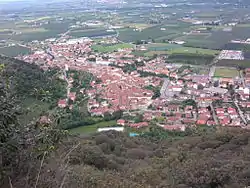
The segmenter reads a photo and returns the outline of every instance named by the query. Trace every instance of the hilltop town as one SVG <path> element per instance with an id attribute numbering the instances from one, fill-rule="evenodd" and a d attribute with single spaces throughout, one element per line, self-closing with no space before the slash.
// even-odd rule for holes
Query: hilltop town
<path id="1" fill-rule="evenodd" d="M 114 52 L 104 53 L 94 52 L 91 47 L 97 43 L 89 38 L 70 39 L 66 36 L 58 40 L 53 41 L 47 40 L 42 44 L 47 49 L 36 51 L 32 54 L 18 57 L 27 62 L 39 65 L 42 69 L 47 70 L 52 67 L 64 70 L 62 77 L 68 83 L 67 88 L 67 97 L 58 100 L 58 108 L 73 108 L 74 102 L 78 96 L 84 97 L 88 101 L 87 106 L 88 112 L 93 116 L 97 116 L 104 117 L 105 113 L 111 114 L 117 111 L 123 111 L 123 113 L 134 117 L 142 115 L 141 121 L 135 122 L 125 118 L 117 120 L 117 124 L 122 126 L 126 125 L 135 128 L 145 127 L 149 126 L 152 121 L 157 125 L 169 130 L 180 130 L 184 131 L 188 126 L 193 126 L 206 125 L 211 126 L 218 125 L 247 128 L 250 121 L 250 92 L 249 88 L 250 80 L 250 68 L 243 68 L 227 67 L 212 65 L 208 67 L 202 67 L 191 65 L 169 63 L 165 56 L 147 57 L 137 57 L 132 53 L 134 48 L 127 48 L 119 49 Z M 85 71 L 91 73 L 96 79 L 90 82 L 91 87 L 87 89 L 81 88 L 76 92 L 72 91 L 74 79 L 71 75 L 66 73 L 70 70 Z M 232 59 L 243 60 L 244 58 L 241 51 L 223 50 L 215 59 Z M 108 39 L 114 43 L 119 43 L 114 39 Z"/>

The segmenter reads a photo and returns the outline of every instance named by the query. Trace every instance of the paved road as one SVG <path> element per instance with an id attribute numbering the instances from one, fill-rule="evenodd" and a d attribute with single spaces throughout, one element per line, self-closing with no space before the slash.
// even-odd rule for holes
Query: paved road
<path id="1" fill-rule="evenodd" d="M 247 125 L 247 122 L 242 111 L 241 110 L 238 104 L 238 102 L 234 101 L 234 103 L 238 110 L 240 116 L 243 122 Z"/>
<path id="2" fill-rule="evenodd" d="M 210 69 L 209 73 L 209 77 L 213 77 L 215 72 L 215 68 L 216 70 L 215 66 L 212 66 Z"/>
<path id="3" fill-rule="evenodd" d="M 238 71 L 240 72 L 240 77 L 242 81 L 244 87 L 246 88 L 245 80 L 243 74 L 243 72 L 242 71 Z"/>
<path id="4" fill-rule="evenodd" d="M 217 57 L 215 57 L 213 61 L 208 65 L 209 67 L 212 66 L 216 65 L 218 62 L 219 61 Z"/>
<path id="5" fill-rule="evenodd" d="M 210 106 L 212 111 L 213 118 L 217 126 L 219 123 L 218 119 L 215 113 L 214 107 L 213 106 L 211 102 Z"/>
<path id="6" fill-rule="evenodd" d="M 166 78 L 164 78 L 164 82 L 162 87 L 160 91 L 161 95 L 161 98 L 166 98 L 167 97 L 168 87 L 169 83 L 170 83 L 168 79 Z"/>

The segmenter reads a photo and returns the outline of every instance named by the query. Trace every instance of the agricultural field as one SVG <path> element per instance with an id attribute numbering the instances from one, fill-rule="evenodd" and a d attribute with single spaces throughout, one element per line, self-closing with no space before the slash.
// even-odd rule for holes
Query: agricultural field
<path id="1" fill-rule="evenodd" d="M 0 40 L 13 40 L 23 42 L 29 42 L 33 40 L 44 40 L 48 38 L 53 38 L 58 36 L 58 35 L 67 31 L 71 23 L 71 21 L 69 21 L 65 20 L 64 22 L 56 21 L 52 21 L 44 23 L 42 23 L 38 26 L 32 26 L 31 23 L 22 22 L 18 21 L 19 22 L 14 22 L 6 23 L 2 25 L 0 25 Z M 39 19 L 41 21 L 45 19 Z"/>
<path id="2" fill-rule="evenodd" d="M 154 54 L 161 55 L 166 55 L 181 54 L 185 55 L 186 54 L 197 54 L 201 55 L 201 54 L 205 55 L 209 55 L 214 56 L 220 53 L 220 51 L 216 50 L 204 49 L 200 48 L 184 47 L 181 45 L 176 44 L 160 43 L 155 43 L 147 45 L 148 51 L 143 55 L 148 56 L 153 56 Z"/>
<path id="3" fill-rule="evenodd" d="M 117 33 L 114 31 L 112 32 L 108 32 L 106 29 L 102 28 L 97 28 L 95 29 L 88 29 L 73 31 L 70 32 L 69 35 L 75 37 L 100 37 L 112 35 L 114 35 Z"/>
<path id="4" fill-rule="evenodd" d="M 212 30 L 210 34 L 206 36 L 207 35 L 191 36 L 186 36 L 182 38 L 186 43 L 185 46 L 197 47 L 213 49 L 223 49 L 226 47 L 228 47 L 228 43 L 232 40 L 240 39 L 243 40 L 250 38 L 250 28 L 249 24 L 245 24 L 244 27 L 242 25 L 238 26 L 238 25 L 232 28 L 232 31 L 223 31 L 223 27 L 216 26 L 212 28 Z"/>
<path id="5" fill-rule="evenodd" d="M 144 29 L 140 31 L 134 31 L 132 28 L 124 29 L 119 30 L 119 40 L 126 42 L 134 42 L 138 40 L 150 40 L 152 39 L 158 42 L 162 42 L 164 40 L 170 39 L 175 37 L 176 36 L 182 35 L 182 32 L 187 30 L 188 26 L 186 24 L 184 25 L 174 25 L 170 26 L 162 24 L 163 25 L 157 25 L 150 27 Z"/>
<path id="6" fill-rule="evenodd" d="M 214 75 L 214 77 L 221 77 L 228 78 L 235 77 L 239 76 L 239 71 L 237 69 L 221 68 L 216 68 Z"/>
<path id="7" fill-rule="evenodd" d="M 225 43 L 224 49 L 227 50 L 238 50 L 246 52 L 250 51 L 250 44 L 235 43 L 227 43 L 226 45 Z M 246 56 L 245 58 L 247 58 Z"/>
<path id="8" fill-rule="evenodd" d="M 120 49 L 131 48 L 133 48 L 133 45 L 132 44 L 120 43 L 122 44 L 108 45 L 92 45 L 91 49 L 92 47 L 92 51 L 93 50 L 97 52 L 112 52 L 116 51 Z"/>
<path id="9" fill-rule="evenodd" d="M 155 55 L 167 55 L 167 51 L 147 51 L 145 52 L 140 52 L 134 53 L 135 55 L 149 57 L 153 57 Z"/>
<path id="10" fill-rule="evenodd" d="M 197 54 L 179 53 L 175 53 L 177 54 L 172 54 L 168 56 L 168 60 L 166 60 L 170 63 L 178 63 L 194 65 L 208 65 L 213 61 L 214 57 L 213 55 Z"/>
<path id="11" fill-rule="evenodd" d="M 68 130 L 71 132 L 69 133 L 76 134 L 80 134 L 93 133 L 97 132 L 98 127 L 99 128 L 110 127 L 117 125 L 116 122 L 117 121 L 112 120 L 114 121 L 104 121 L 96 124 L 90 125 L 82 126 Z"/>
<path id="12" fill-rule="evenodd" d="M 209 69 L 208 68 L 206 69 L 199 69 L 199 70 L 198 74 L 203 75 L 208 75 L 209 73 Z"/>
<path id="13" fill-rule="evenodd" d="M 250 60 L 219 60 L 216 65 L 218 66 L 233 67 L 239 67 L 246 68 L 250 68 Z"/>
<path id="14" fill-rule="evenodd" d="M 177 48 L 181 48 L 182 46 L 177 44 L 161 43 L 151 43 L 153 44 L 149 44 L 145 47 L 147 47 L 149 51 L 169 51 L 173 50 Z"/>
<path id="15" fill-rule="evenodd" d="M 11 46 L 9 47 L 1 47 L 0 50 L 0 54 L 11 57 L 15 57 L 21 54 L 22 55 L 28 54 L 32 51 L 28 48 L 27 48 L 20 46 Z"/>
<path id="16" fill-rule="evenodd" d="M 141 29 L 145 29 L 153 26 L 154 25 L 143 23 L 127 23 L 122 25 L 125 27 L 134 28 Z"/>
<path id="17" fill-rule="evenodd" d="M 175 54 L 182 53 L 186 54 L 184 53 L 189 54 L 199 54 L 208 55 L 212 55 L 214 56 L 219 54 L 221 52 L 217 50 L 204 49 L 200 48 L 197 48 L 185 47 L 181 47 L 179 48 L 173 49 L 169 51 L 168 50 L 168 54 Z"/>

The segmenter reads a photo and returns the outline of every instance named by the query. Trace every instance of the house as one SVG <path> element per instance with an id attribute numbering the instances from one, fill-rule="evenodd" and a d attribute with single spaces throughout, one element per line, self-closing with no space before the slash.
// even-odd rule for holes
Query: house
<path id="1" fill-rule="evenodd" d="M 198 119 L 196 123 L 196 124 L 201 125 L 206 125 L 207 121 L 207 119 Z"/>
<path id="2" fill-rule="evenodd" d="M 182 123 L 185 124 L 195 124 L 195 120 L 193 119 L 182 119 Z"/>
<path id="3" fill-rule="evenodd" d="M 225 115 L 224 113 L 220 113 L 218 114 L 217 115 L 218 119 L 222 119 L 226 116 Z"/>
<path id="4" fill-rule="evenodd" d="M 68 98 L 73 101 L 75 101 L 76 97 L 76 92 L 71 92 L 68 94 Z"/>
<path id="5" fill-rule="evenodd" d="M 178 79 L 178 77 L 177 73 L 173 72 L 171 74 L 170 72 L 170 77 L 172 77 L 176 79 Z"/>
<path id="6" fill-rule="evenodd" d="M 70 110 L 72 110 L 74 106 L 71 104 L 69 107 Z"/>
<path id="7" fill-rule="evenodd" d="M 174 112 L 179 111 L 179 106 L 177 105 L 168 105 L 167 110 L 170 111 Z"/>
<path id="8" fill-rule="evenodd" d="M 104 114 L 106 111 L 100 108 L 94 108 L 96 109 L 92 109 L 90 110 L 91 116 L 100 116 L 104 117 Z"/>
<path id="9" fill-rule="evenodd" d="M 208 110 L 207 108 L 199 108 L 198 111 L 199 114 L 201 114 L 209 111 Z"/>
<path id="10" fill-rule="evenodd" d="M 193 117 L 191 111 L 190 113 L 188 112 L 185 113 L 185 118 L 192 118 Z"/>
<path id="11" fill-rule="evenodd" d="M 60 99 L 58 102 L 58 107 L 61 108 L 65 108 L 67 105 L 67 100 L 65 99 Z"/>
<path id="12" fill-rule="evenodd" d="M 170 116 L 172 117 L 168 117 L 167 120 L 170 121 L 174 122 L 179 120 L 180 119 L 174 116 Z"/>
<path id="13" fill-rule="evenodd" d="M 240 126 L 241 122 L 240 118 L 235 118 L 234 120 L 233 118 L 231 125 L 234 126 Z"/>
<path id="14" fill-rule="evenodd" d="M 149 125 L 148 122 L 141 122 L 139 123 L 135 123 L 129 124 L 130 127 L 139 128 L 143 127 L 147 127 Z"/>
<path id="15" fill-rule="evenodd" d="M 123 132 L 124 131 L 124 127 L 107 127 L 105 128 L 98 128 L 97 132 L 101 132 L 110 131 L 114 131 Z"/>
<path id="16" fill-rule="evenodd" d="M 189 105 L 188 104 L 185 108 L 185 111 L 188 111 L 193 109 L 193 106 Z"/>
<path id="17" fill-rule="evenodd" d="M 207 121 L 207 123 L 208 126 L 215 125 L 216 125 L 215 121 L 211 120 Z"/>
<path id="18" fill-rule="evenodd" d="M 226 117 L 222 118 L 224 119 L 220 119 L 220 121 L 219 121 L 221 125 L 226 126 L 224 125 L 229 125 L 230 123 L 230 118 Z"/>
<path id="19" fill-rule="evenodd" d="M 177 80 L 177 85 L 181 86 L 185 85 L 184 84 L 183 80 Z"/>
<path id="20" fill-rule="evenodd" d="M 172 91 L 177 92 L 181 92 L 183 88 L 180 86 L 175 85 L 173 86 L 169 86 L 169 90 Z"/>
<path id="21" fill-rule="evenodd" d="M 81 90 L 80 88 L 80 93 L 83 94 L 84 94 L 85 89 L 83 87 Z"/>
<path id="22" fill-rule="evenodd" d="M 227 110 L 227 111 L 229 114 L 237 112 L 236 111 L 236 109 L 231 107 L 230 106 Z"/>
<path id="23" fill-rule="evenodd" d="M 118 121 L 117 119 L 117 124 L 120 125 L 124 126 L 126 121 L 123 119 L 119 119 Z"/>
<path id="24" fill-rule="evenodd" d="M 41 116 L 39 120 L 39 123 L 44 125 L 45 124 L 50 124 L 51 122 L 51 121 L 48 116 Z"/>
<path id="25" fill-rule="evenodd" d="M 215 112 L 216 110 L 216 114 L 224 114 L 224 108 L 216 108 Z"/>
<path id="26" fill-rule="evenodd" d="M 170 130 L 171 131 L 175 130 L 180 131 L 185 131 L 186 127 L 186 126 L 182 124 L 180 125 L 164 125 L 163 129 L 164 128 L 166 130 Z"/>
<path id="27" fill-rule="evenodd" d="M 230 113 L 229 115 L 231 119 L 239 118 L 238 117 L 238 113 L 236 112 L 232 112 L 234 113 Z"/>

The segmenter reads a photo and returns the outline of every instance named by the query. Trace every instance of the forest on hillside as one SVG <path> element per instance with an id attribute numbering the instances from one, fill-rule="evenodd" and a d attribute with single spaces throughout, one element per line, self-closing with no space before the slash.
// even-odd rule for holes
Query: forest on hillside
<path id="1" fill-rule="evenodd" d="M 116 188 L 201 188 L 242 188 L 248 186 L 250 182 L 250 171 L 249 167 L 250 159 L 250 146 L 249 142 L 250 132 L 242 129 L 231 129 L 220 127 L 213 132 L 197 130 L 190 134 L 183 135 L 177 137 L 178 134 L 169 134 L 168 138 L 161 139 L 149 136 L 145 137 L 129 137 L 125 133 L 112 132 L 100 133 L 83 137 L 69 136 L 57 143 L 54 149 L 43 154 L 38 157 L 26 162 L 19 162 L 23 165 L 15 167 L 15 175 L 9 176 L 13 187 L 26 187 L 49 188 L 59 187 L 70 188 L 107 188 L 111 187 Z M 9 183 L 6 179 L 4 187 L 9 187 Z"/>

